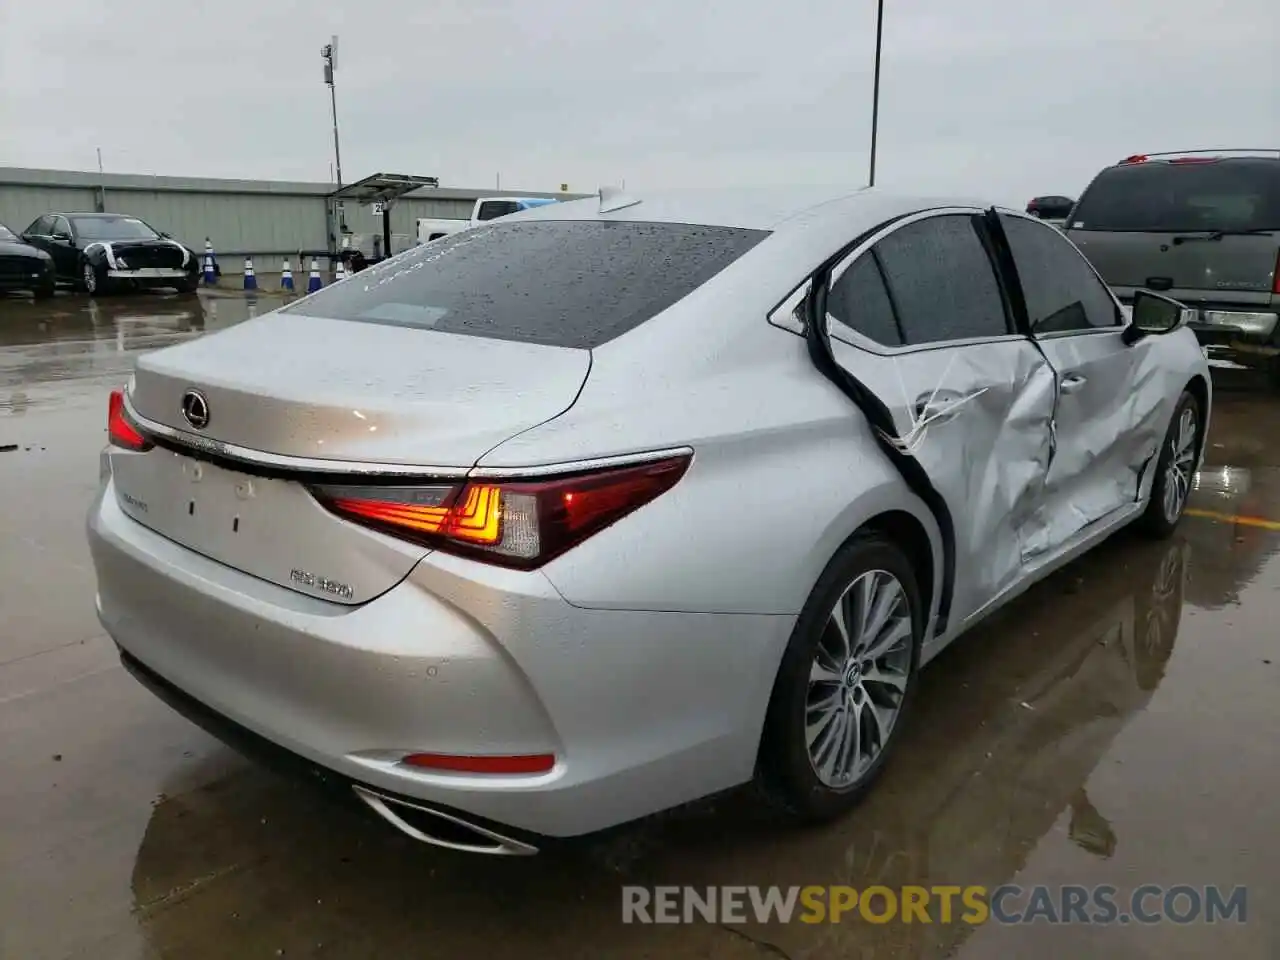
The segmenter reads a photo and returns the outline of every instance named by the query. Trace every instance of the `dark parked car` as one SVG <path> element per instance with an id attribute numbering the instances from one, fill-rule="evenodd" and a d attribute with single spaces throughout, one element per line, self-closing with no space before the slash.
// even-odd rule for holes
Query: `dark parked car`
<path id="1" fill-rule="evenodd" d="M 1027 205 L 1026 212 L 1041 219 L 1048 220 L 1066 220 L 1075 202 L 1072 198 L 1059 195 L 1047 195 L 1033 198 Z"/>
<path id="2" fill-rule="evenodd" d="M 196 253 L 136 217 L 117 213 L 49 213 L 36 219 L 23 234 L 23 241 L 47 252 L 53 258 L 57 279 L 72 283 L 91 294 L 98 294 L 114 290 L 167 287 L 188 293 L 197 291 L 200 273 L 199 258 Z"/>
<path id="3" fill-rule="evenodd" d="M 1139 287 L 1157 291 L 1198 310 L 1192 326 L 1208 354 L 1267 371 L 1274 385 L 1280 385 L 1280 150 L 1219 150 L 1133 156 L 1100 172 L 1085 191 L 1064 229 L 1125 304 Z"/>
<path id="4" fill-rule="evenodd" d="M 53 296 L 55 289 L 55 276 L 52 258 L 45 252 L 25 242 L 0 222 L 0 291 L 13 290 L 28 290 L 33 292 L 38 299 Z"/>

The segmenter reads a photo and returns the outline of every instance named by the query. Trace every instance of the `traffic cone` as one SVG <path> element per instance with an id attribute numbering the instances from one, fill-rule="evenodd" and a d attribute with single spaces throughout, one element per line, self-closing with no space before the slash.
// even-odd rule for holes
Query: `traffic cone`
<path id="1" fill-rule="evenodd" d="M 281 289 L 285 291 L 294 292 L 294 283 L 290 267 L 289 260 L 285 259 L 282 266 Z"/>
<path id="2" fill-rule="evenodd" d="M 319 291 L 323 285 L 320 273 L 317 259 L 313 257 L 311 261 L 307 292 L 312 293 Z"/>
<path id="3" fill-rule="evenodd" d="M 213 249 L 210 240 L 206 238 L 203 266 L 203 278 L 206 286 L 212 286 L 216 284 L 217 279 Z"/>
<path id="4" fill-rule="evenodd" d="M 246 257 L 244 265 L 244 282 L 243 286 L 244 290 L 257 290 L 257 283 L 251 258 Z"/>
<path id="5" fill-rule="evenodd" d="M 346 279 L 346 274 L 344 265 L 342 260 L 340 258 L 337 263 L 335 278 L 335 283 L 340 282 Z"/>

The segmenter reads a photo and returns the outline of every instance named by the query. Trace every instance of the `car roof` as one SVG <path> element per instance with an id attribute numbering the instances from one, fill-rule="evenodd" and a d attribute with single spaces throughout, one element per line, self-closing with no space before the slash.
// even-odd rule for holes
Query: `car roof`
<path id="1" fill-rule="evenodd" d="M 542 206 L 503 217 L 503 222 L 546 220 L 586 220 L 683 223 L 773 231 L 790 222 L 807 222 L 837 219 L 853 232 L 920 210 L 950 206 L 986 208 L 992 203 L 968 197 L 938 197 L 885 191 L 880 188 L 798 186 L 786 188 L 715 188 L 607 193 L 606 201 L 597 196 Z"/>
<path id="2" fill-rule="evenodd" d="M 72 212 L 50 211 L 42 216 L 53 216 L 72 217 L 80 219 L 93 218 L 117 218 L 140 219 L 142 218 L 132 214 L 117 212 Z"/>

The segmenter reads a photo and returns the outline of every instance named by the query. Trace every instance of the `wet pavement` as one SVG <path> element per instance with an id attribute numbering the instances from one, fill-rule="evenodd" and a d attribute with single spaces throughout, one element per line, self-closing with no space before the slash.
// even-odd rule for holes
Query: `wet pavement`
<path id="1" fill-rule="evenodd" d="M 93 578 L 81 525 L 96 483 L 108 390 L 125 380 L 138 353 L 227 326 L 280 301 L 157 296 L 100 300 L 61 295 L 49 304 L 0 298 L 0 778 L 0 958 L 155 958 L 659 957 L 664 958 L 945 958 L 1218 957 L 1246 960 L 1280 957 L 1280 820 L 1275 815 L 1280 772 L 1280 400 L 1240 372 L 1220 378 L 1208 462 L 1177 540 L 1151 545 L 1122 534 L 1040 586 L 940 657 L 924 674 L 920 701 L 895 763 L 864 805 L 839 824 L 803 831 L 783 830 L 741 796 L 705 803 L 557 853 L 529 859 L 472 858 L 423 847 L 244 760 L 162 706 L 125 674 L 93 614 Z M 1247 886 L 1246 923 L 1072 926 L 891 923 L 623 925 L 621 885 L 996 885 Z"/>

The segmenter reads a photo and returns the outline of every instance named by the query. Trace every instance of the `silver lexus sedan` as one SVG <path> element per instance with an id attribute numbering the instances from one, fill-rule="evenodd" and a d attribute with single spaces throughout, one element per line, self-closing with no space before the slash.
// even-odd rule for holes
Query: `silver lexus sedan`
<path id="1" fill-rule="evenodd" d="M 416 248 L 270 314 L 142 357 L 126 389 L 111 394 L 101 490 L 88 519 L 100 617 L 133 674 L 184 713 L 231 741 L 304 766 L 418 840 L 475 852 L 521 854 L 747 783 L 796 819 L 828 819 L 850 808 L 882 770 L 911 711 L 918 670 L 953 640 L 1038 580 L 1129 523 L 1166 537 L 1179 521 L 1202 450 L 1212 401 L 1207 364 L 1179 303 L 1143 291 L 1127 313 L 1062 233 L 1023 213 L 965 200 L 928 200 L 865 190 L 842 196 L 717 191 L 628 196 L 605 189 L 597 197 L 538 208 Z"/>

